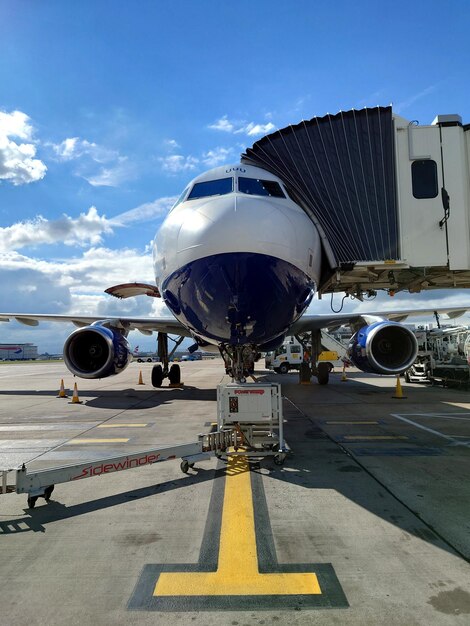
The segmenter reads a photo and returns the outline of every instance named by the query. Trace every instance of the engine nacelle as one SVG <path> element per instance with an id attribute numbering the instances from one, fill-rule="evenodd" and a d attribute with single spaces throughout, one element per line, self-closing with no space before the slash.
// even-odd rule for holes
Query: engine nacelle
<path id="1" fill-rule="evenodd" d="M 364 372 L 393 375 L 401 373 L 410 367 L 416 359 L 418 348 L 417 340 L 413 332 L 400 323 L 387 321 L 381 321 L 363 327 L 351 338 L 348 348 L 348 356 L 352 363 Z"/>
<path id="2" fill-rule="evenodd" d="M 82 378 L 90 379 L 103 378 L 119 373 L 124 370 L 132 360 L 131 350 L 126 338 L 119 331 L 100 325 L 93 325 L 76 330 L 68 337 L 65 343 L 63 353 L 65 364 L 72 373 Z"/>

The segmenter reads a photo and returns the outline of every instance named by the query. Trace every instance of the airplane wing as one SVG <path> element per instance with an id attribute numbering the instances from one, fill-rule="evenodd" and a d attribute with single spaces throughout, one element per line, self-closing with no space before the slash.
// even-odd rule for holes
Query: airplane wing
<path id="1" fill-rule="evenodd" d="M 156 331 L 183 336 L 191 336 L 188 330 L 174 318 L 150 318 L 118 316 L 100 317 L 92 316 L 70 315 L 37 314 L 15 313 L 0 313 L 0 322 L 7 322 L 14 320 L 22 324 L 29 326 L 36 326 L 41 322 L 56 322 L 71 323 L 78 327 L 84 327 L 98 321 L 108 320 L 112 320 L 114 326 L 118 328 L 130 330 L 137 330 L 146 335 Z"/>
<path id="2" fill-rule="evenodd" d="M 447 314 L 447 319 L 454 319 L 464 314 L 470 307 L 445 307 L 441 308 L 387 310 L 375 311 L 331 314 L 303 315 L 289 330 L 289 334 L 295 335 L 325 328 L 332 330 L 343 325 L 350 325 L 355 330 L 365 325 L 368 325 L 380 320 L 386 319 L 397 322 L 402 322 L 410 316 L 416 317 L 436 314 Z"/>

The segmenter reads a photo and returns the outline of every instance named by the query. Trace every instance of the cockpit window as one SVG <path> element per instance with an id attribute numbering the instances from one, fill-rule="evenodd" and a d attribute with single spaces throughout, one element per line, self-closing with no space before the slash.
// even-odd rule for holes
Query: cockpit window
<path id="1" fill-rule="evenodd" d="M 224 195 L 233 192 L 233 178 L 224 178 L 216 180 L 201 182 L 194 185 L 187 199 L 189 200 L 211 196 Z"/>
<path id="2" fill-rule="evenodd" d="M 181 203 L 184 199 L 188 191 L 189 187 L 188 185 L 181 194 L 175 203 L 171 208 L 170 210 L 172 210 Z"/>
<path id="3" fill-rule="evenodd" d="M 268 180 L 252 179 L 251 178 L 239 177 L 238 180 L 238 184 L 239 192 L 253 195 L 285 198 L 285 195 L 281 187 L 277 182 Z"/>

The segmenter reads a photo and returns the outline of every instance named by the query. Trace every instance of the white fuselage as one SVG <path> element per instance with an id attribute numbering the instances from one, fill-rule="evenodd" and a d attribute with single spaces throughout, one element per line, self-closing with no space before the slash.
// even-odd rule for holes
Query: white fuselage
<path id="1" fill-rule="evenodd" d="M 249 327 L 264 322 L 261 318 L 270 310 L 269 306 L 258 308 L 254 303 L 257 296 L 264 298 L 278 298 L 284 289 L 291 298 L 301 298 L 302 280 L 313 293 L 320 277 L 321 252 L 319 235 L 314 225 L 300 207 L 290 199 L 282 182 L 269 172 L 253 166 L 238 165 L 217 168 L 202 175 L 192 181 L 164 221 L 156 236 L 154 246 L 154 266 L 157 285 L 172 312 L 197 335 L 212 343 L 230 341 L 230 337 L 243 335 L 241 327 L 245 327 L 245 337 L 250 336 Z M 271 332 L 279 335 L 285 331 L 285 320 L 276 328 L 275 320 L 270 320 Z M 294 317 L 301 315 L 304 302 L 293 302 Z M 217 306 L 211 302 L 215 295 L 225 299 L 225 304 Z M 212 329 L 212 318 L 217 315 L 224 317 L 216 323 L 217 330 Z M 235 320 L 226 311 L 236 309 Z M 271 290 L 264 279 L 273 281 Z M 233 331 L 233 324 L 238 325 L 239 331 Z M 281 282 L 277 285 L 275 275 Z M 217 283 L 217 291 L 212 291 Z"/>

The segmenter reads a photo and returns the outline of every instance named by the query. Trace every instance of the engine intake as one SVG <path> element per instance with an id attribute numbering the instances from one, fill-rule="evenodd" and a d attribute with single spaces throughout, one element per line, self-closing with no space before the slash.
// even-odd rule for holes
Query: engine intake
<path id="1" fill-rule="evenodd" d="M 416 337 L 411 330 L 396 322 L 381 321 L 362 328 L 351 338 L 348 349 L 348 355 L 353 364 L 364 372 L 384 374 L 400 374 L 411 366 L 416 359 L 418 348 Z"/>
<path id="2" fill-rule="evenodd" d="M 119 373 L 125 369 L 132 359 L 131 351 L 127 340 L 119 331 L 99 325 L 93 325 L 75 330 L 67 339 L 65 343 L 63 353 L 65 364 L 72 373 L 82 378 L 90 379 L 103 378 Z"/>

